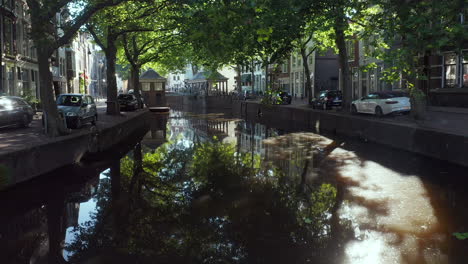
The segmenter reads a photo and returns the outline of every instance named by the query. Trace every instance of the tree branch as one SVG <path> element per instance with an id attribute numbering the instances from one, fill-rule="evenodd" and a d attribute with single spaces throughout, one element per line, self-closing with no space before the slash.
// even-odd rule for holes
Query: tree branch
<path id="1" fill-rule="evenodd" d="M 52 51 L 57 49 L 62 46 L 68 44 L 78 30 L 98 11 L 104 8 L 119 5 L 126 0 L 115 0 L 111 1 L 99 1 L 96 5 L 88 6 L 75 21 L 75 23 L 65 32 L 63 36 L 58 39 L 55 44 L 51 49 Z"/>
<path id="2" fill-rule="evenodd" d="M 124 34 L 123 37 L 123 45 L 125 54 L 127 58 L 127 59 L 133 67 L 135 67 L 137 66 L 135 60 L 134 62 L 134 58 L 131 55 L 128 46 L 127 34 Z"/>
<path id="3" fill-rule="evenodd" d="M 318 48 L 318 45 L 314 45 L 316 46 L 312 49 L 311 48 L 310 52 L 305 56 L 308 57 Z"/>
<path id="4" fill-rule="evenodd" d="M 100 45 L 101 49 L 105 51 L 107 48 L 97 34 L 94 29 L 89 23 L 87 26 L 86 24 L 86 27 L 93 37 L 95 41 L 98 45 L 99 47 Z"/>

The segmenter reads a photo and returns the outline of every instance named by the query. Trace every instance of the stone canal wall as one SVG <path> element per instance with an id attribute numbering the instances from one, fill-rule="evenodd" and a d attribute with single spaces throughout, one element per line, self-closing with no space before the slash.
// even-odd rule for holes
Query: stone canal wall
<path id="1" fill-rule="evenodd" d="M 232 109 L 233 113 L 242 117 L 264 123 L 276 128 L 288 130 L 301 130 L 312 131 L 320 133 L 327 133 L 361 139 L 395 148 L 404 150 L 447 161 L 468 167 L 468 133 L 464 135 L 419 126 L 415 123 L 402 123 L 369 117 L 364 115 L 351 115 L 328 111 L 314 110 L 307 107 L 275 106 L 266 106 L 256 102 L 250 102 L 234 101 Z"/>
<path id="2" fill-rule="evenodd" d="M 96 127 L 86 127 L 70 135 L 56 138 L 44 138 L 43 142 L 36 142 L 30 145 L 24 144 L 18 149 L 0 154 L 0 164 L 2 165 L 3 175 L 2 183 L 3 187 L 10 186 L 49 172 L 61 167 L 75 163 L 87 157 L 96 157 L 99 153 L 110 149 L 124 142 L 133 135 L 145 133 L 149 128 L 149 118 L 150 112 L 145 110 L 129 113 L 122 116 L 104 116 L 100 118 Z"/>
<path id="3" fill-rule="evenodd" d="M 403 123 L 392 120 L 379 119 L 364 115 L 352 115 L 329 111 L 314 110 L 306 106 L 266 106 L 257 102 L 233 100 L 229 97 L 196 98 L 179 96 L 179 99 L 167 100 L 182 110 L 196 112 L 201 110 L 206 111 L 219 111 L 232 113 L 237 116 L 263 123 L 276 128 L 287 130 L 299 130 L 312 131 L 320 133 L 330 133 L 335 135 L 361 139 L 395 148 L 404 150 L 447 161 L 468 167 L 468 133 L 461 134 L 424 127 L 414 123 Z"/>

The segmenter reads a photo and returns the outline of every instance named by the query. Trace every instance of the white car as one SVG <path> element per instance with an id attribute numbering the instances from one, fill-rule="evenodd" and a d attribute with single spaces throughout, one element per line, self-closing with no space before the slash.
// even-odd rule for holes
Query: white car
<path id="1" fill-rule="evenodd" d="M 399 91 L 384 91 L 380 92 L 376 92 L 372 93 L 360 99 L 353 101 L 351 105 L 351 113 L 365 113 L 374 114 L 378 116 L 386 115 L 391 113 L 402 112 L 409 112 L 411 109 L 411 105 L 409 96 L 407 93 Z"/>

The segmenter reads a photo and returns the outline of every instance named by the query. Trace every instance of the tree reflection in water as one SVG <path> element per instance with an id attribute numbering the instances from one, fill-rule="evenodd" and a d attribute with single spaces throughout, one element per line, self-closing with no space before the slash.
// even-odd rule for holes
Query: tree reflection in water
<path id="1" fill-rule="evenodd" d="M 330 263 L 325 252 L 332 240 L 333 211 L 337 202 L 337 189 L 333 184 L 317 178 L 310 184 L 305 181 L 306 176 L 311 174 L 313 168 L 286 170 L 277 157 L 286 157 L 279 152 L 283 147 L 275 148 L 276 142 L 270 142 L 268 150 L 275 155 L 268 160 L 263 160 L 256 154 L 239 152 L 234 145 L 223 143 L 215 139 L 210 142 L 198 143 L 188 148 L 168 143 L 151 152 L 141 153 L 141 146 L 137 145 L 132 155 L 135 160 L 128 156 L 120 161 L 120 173 L 112 171 L 113 182 L 109 178 L 102 180 L 96 197 L 97 203 L 96 212 L 86 224 L 76 228 L 76 237 L 66 248 L 72 255 L 69 260 L 75 263 L 305 263 L 310 262 Z M 313 151 L 304 149 L 303 161 L 296 159 L 297 166 L 304 167 L 304 161 L 311 158 Z M 117 184 L 115 178 L 122 178 Z M 118 165 L 111 167 L 118 170 Z"/>

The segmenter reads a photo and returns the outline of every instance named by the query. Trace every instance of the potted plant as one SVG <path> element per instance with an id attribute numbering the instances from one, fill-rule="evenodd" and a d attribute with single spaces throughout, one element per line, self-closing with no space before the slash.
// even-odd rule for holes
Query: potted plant
<path id="1" fill-rule="evenodd" d="M 413 85 L 409 85 L 409 90 L 411 106 L 411 114 L 414 119 L 419 120 L 425 120 L 426 118 L 426 114 L 427 100 L 426 96 L 423 91 L 417 88 Z"/>

